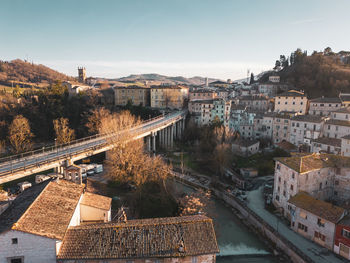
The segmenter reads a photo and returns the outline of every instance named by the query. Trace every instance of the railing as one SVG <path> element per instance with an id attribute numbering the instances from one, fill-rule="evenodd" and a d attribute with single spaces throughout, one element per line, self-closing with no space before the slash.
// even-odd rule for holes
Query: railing
<path id="1" fill-rule="evenodd" d="M 5 157 L 0 159 L 0 169 L 3 168 L 8 167 L 7 171 L 0 172 L 0 176 L 3 176 L 11 174 L 15 172 L 26 170 L 32 168 L 38 168 L 43 165 L 62 160 L 69 159 L 72 155 L 76 155 L 93 150 L 100 149 L 112 143 L 107 142 L 109 139 L 128 131 L 132 130 L 132 136 L 135 137 L 150 132 L 163 126 L 168 123 L 181 119 L 186 115 L 187 111 L 181 111 L 174 114 L 163 115 L 141 122 L 141 124 L 135 127 L 130 127 L 130 129 L 121 131 L 116 134 L 98 134 L 75 140 L 70 143 L 47 147 L 31 151 L 16 155 Z M 89 143 L 96 142 L 97 140 L 97 144 L 79 149 L 74 149 L 74 147 L 82 146 Z M 144 126 L 160 120 L 163 121 L 159 123 L 148 127 Z M 39 160 L 39 158 L 46 155 L 46 158 Z"/>

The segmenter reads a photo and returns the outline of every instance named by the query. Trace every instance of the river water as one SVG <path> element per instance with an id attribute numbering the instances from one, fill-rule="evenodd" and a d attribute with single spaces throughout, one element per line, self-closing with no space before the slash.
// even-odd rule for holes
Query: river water
<path id="1" fill-rule="evenodd" d="M 233 262 L 237 263 L 250 262 L 262 262 L 266 263 L 273 262 L 278 262 L 278 260 L 271 255 L 271 252 L 265 244 L 238 219 L 232 210 L 224 205 L 221 201 L 214 198 L 215 210 L 213 219 L 216 226 L 217 237 L 220 253 L 217 258 L 217 263 L 224 263 Z M 175 183 L 178 192 L 189 193 L 195 190 L 177 182 Z"/>

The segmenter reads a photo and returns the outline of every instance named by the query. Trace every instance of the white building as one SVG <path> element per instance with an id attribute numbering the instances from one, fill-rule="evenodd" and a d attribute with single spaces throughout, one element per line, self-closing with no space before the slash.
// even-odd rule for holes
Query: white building
<path id="1" fill-rule="evenodd" d="M 277 112 L 294 112 L 300 114 L 306 114 L 307 112 L 308 100 L 304 93 L 299 91 L 293 90 L 289 90 L 289 91 L 279 94 L 275 96 L 275 106 L 274 111 Z"/>
<path id="2" fill-rule="evenodd" d="M 327 116 L 333 111 L 340 109 L 342 104 L 340 98 L 333 98 L 322 97 L 310 100 L 309 114 L 314 115 Z"/>
<path id="3" fill-rule="evenodd" d="M 291 215 L 291 228 L 296 232 L 330 250 L 333 250 L 334 239 L 336 227 L 336 224 L 346 215 L 346 211 L 342 208 L 321 200 L 316 199 L 310 195 L 304 192 L 300 192 L 288 200 L 288 208 Z"/>
<path id="4" fill-rule="evenodd" d="M 260 144 L 258 140 L 250 140 L 244 139 L 240 139 L 235 141 L 232 143 L 232 149 L 233 153 L 238 155 L 245 156 L 250 156 L 254 154 L 258 153 L 259 149 L 259 144 Z"/>
<path id="5" fill-rule="evenodd" d="M 344 156 L 350 157 L 350 133 L 349 135 L 343 136 L 341 139 L 341 155 Z"/>
<path id="6" fill-rule="evenodd" d="M 105 222 L 111 220 L 111 199 L 103 196 L 95 195 L 92 197 L 83 193 L 84 186 L 69 181 L 61 180 L 55 181 L 48 181 L 35 185 L 21 193 L 5 211 L 0 216 L 0 263 L 16 262 L 41 263 L 52 263 L 56 262 L 56 257 L 59 252 L 62 242 L 68 227 L 80 225 L 81 222 L 89 221 L 100 222 Z M 104 213 L 104 217 L 86 210 L 98 206 Z"/>
<path id="7" fill-rule="evenodd" d="M 290 137 L 290 142 L 296 146 L 301 145 L 306 145 L 311 147 L 311 140 L 319 138 L 322 134 L 323 130 L 324 119 L 320 116 L 316 115 L 317 116 L 311 115 L 297 115 L 291 118 Z"/>
<path id="8" fill-rule="evenodd" d="M 341 139 L 332 138 L 324 137 L 320 137 L 316 139 L 313 139 L 311 142 L 311 152 L 316 153 L 323 153 L 340 154 L 341 152 Z"/>

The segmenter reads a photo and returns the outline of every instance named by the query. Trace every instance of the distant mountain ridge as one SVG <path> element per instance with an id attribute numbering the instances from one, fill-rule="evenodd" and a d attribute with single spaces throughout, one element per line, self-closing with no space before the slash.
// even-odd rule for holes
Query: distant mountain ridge
<path id="1" fill-rule="evenodd" d="M 163 84 L 179 84 L 196 85 L 200 85 L 205 84 L 205 80 L 206 78 L 198 76 L 187 78 L 182 76 L 178 76 L 174 77 L 162 75 L 154 73 L 150 73 L 148 74 L 133 74 L 126 77 L 124 77 L 116 79 L 111 79 L 113 80 L 121 82 L 136 82 L 153 81 L 160 82 Z M 208 78 L 209 83 L 217 80 L 219 79 L 212 78 Z"/>

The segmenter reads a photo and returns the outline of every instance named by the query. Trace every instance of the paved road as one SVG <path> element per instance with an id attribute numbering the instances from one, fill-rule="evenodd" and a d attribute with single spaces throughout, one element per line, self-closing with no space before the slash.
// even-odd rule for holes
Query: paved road
<path id="1" fill-rule="evenodd" d="M 13 160 L 0 163 L 0 177 L 6 175 L 11 174 L 11 171 L 17 170 L 23 170 L 26 168 L 35 166 L 38 167 L 47 163 L 53 162 L 81 153 L 87 152 L 92 150 L 101 148 L 107 145 L 111 135 L 105 136 L 94 138 L 89 139 L 85 141 L 80 141 L 71 145 L 63 147 L 52 148 L 52 150 L 43 152 L 37 151 L 31 155 L 27 156 L 28 157 L 13 159 Z M 139 126 L 131 129 L 127 132 L 131 132 L 135 134 L 135 137 L 152 131 L 173 121 L 178 118 L 183 118 L 181 117 L 186 115 L 186 111 L 177 111 L 170 114 L 145 122 Z"/>

